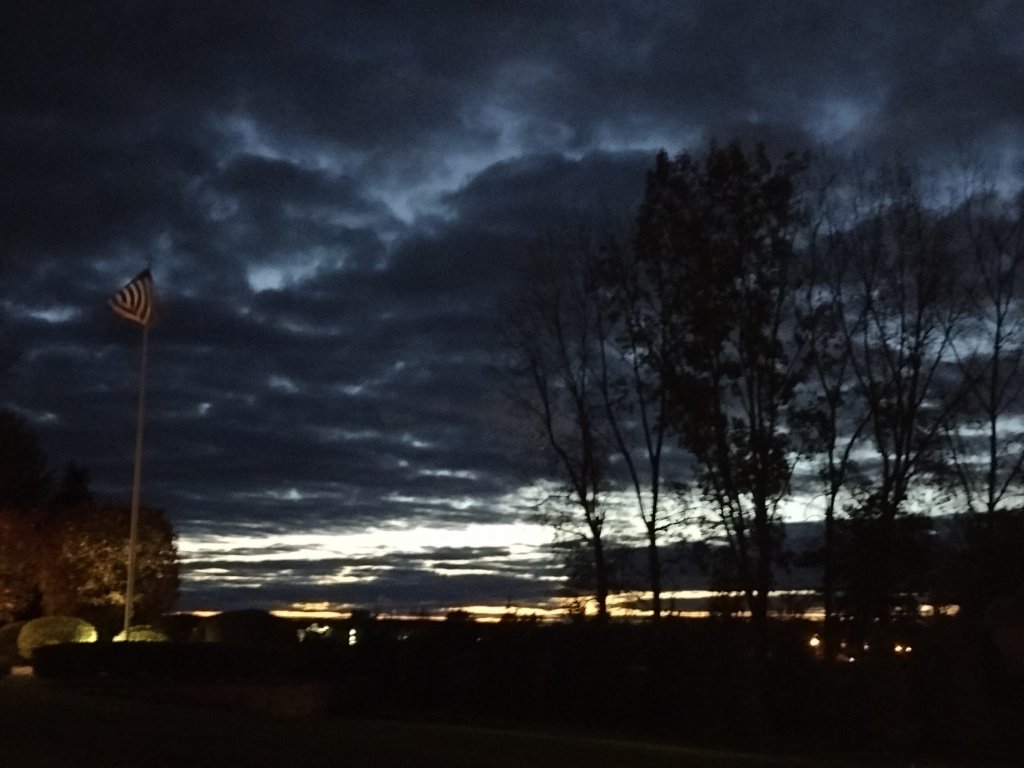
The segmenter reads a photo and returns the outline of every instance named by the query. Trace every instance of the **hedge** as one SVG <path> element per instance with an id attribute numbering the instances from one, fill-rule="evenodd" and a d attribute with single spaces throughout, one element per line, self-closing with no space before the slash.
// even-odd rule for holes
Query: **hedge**
<path id="1" fill-rule="evenodd" d="M 98 634 L 94 626 L 79 618 L 64 616 L 48 616 L 29 621 L 21 629 L 18 635 L 17 643 L 19 654 L 25 659 L 32 661 L 35 651 L 45 646 L 69 643 L 92 643 L 97 640 Z"/>
<path id="2" fill-rule="evenodd" d="M 106 643 L 54 645 L 38 649 L 33 660 L 35 674 L 40 677 L 54 679 L 87 679 L 189 681 L 193 682 L 328 678 L 341 672 L 346 666 L 347 648 L 330 649 L 323 645 L 305 647 L 297 645 L 284 653 L 276 649 L 215 643 Z"/>

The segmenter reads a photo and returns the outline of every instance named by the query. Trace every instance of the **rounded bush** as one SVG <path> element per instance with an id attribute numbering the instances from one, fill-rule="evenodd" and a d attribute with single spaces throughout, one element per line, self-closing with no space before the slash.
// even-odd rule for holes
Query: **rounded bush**
<path id="1" fill-rule="evenodd" d="M 169 636 L 152 625 L 139 625 L 130 628 L 130 642 L 169 642 Z M 123 642 L 126 638 L 125 633 L 122 629 L 113 639 L 114 642 Z"/>
<path id="2" fill-rule="evenodd" d="M 29 661 L 36 649 L 44 646 L 71 643 L 93 643 L 98 639 L 98 633 L 94 626 L 79 618 L 64 616 L 48 616 L 29 621 L 21 629 L 18 636 L 17 644 L 20 655 Z"/>

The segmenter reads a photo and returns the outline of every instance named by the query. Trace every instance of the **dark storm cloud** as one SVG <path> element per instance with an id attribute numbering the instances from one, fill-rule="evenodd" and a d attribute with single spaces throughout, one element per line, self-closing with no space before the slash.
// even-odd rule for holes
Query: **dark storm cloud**
<path id="1" fill-rule="evenodd" d="M 22 352 L 5 390 L 6 401 L 38 429 L 55 464 L 74 458 L 91 466 L 97 492 L 124 498 L 129 481 L 139 334 L 107 311 L 105 298 L 151 260 L 160 297 L 159 324 L 152 330 L 145 496 L 168 509 L 185 539 L 213 531 L 264 535 L 381 523 L 450 527 L 524 519 L 532 511 L 510 497 L 541 471 L 502 395 L 498 314 L 537 238 L 584 216 L 613 225 L 629 219 L 656 148 L 673 152 L 736 135 L 784 149 L 823 145 L 848 150 L 916 152 L 926 159 L 980 146 L 1019 159 L 1024 78 L 1024 9 L 1012 2 L 914 4 L 805 2 L 751 3 L 686 2 L 578 4 L 539 2 L 471 5 L 448 3 L 11 2 L 0 11 L 0 325 Z M 506 572 L 489 585 L 475 575 L 443 578 L 412 562 L 371 584 L 309 585 L 319 566 L 289 565 L 292 575 L 274 585 L 283 600 L 316 597 L 322 590 L 376 601 L 389 590 L 427 601 L 433 589 L 457 596 L 525 588 Z M 462 569 L 458 554 L 437 557 Z"/>

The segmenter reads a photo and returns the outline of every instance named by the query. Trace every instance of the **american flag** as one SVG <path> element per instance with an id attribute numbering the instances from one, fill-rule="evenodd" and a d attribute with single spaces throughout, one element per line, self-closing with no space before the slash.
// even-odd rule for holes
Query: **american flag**
<path id="1" fill-rule="evenodd" d="M 148 267 L 113 295 L 109 301 L 111 308 L 120 315 L 145 327 L 149 325 L 153 312 L 154 298 L 153 281 Z"/>

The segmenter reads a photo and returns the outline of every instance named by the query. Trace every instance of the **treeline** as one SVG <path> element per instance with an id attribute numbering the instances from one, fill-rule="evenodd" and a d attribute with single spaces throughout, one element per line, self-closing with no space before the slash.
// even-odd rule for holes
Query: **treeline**
<path id="1" fill-rule="evenodd" d="M 124 608 L 130 511 L 126 506 L 97 502 L 89 488 L 89 472 L 72 463 L 56 483 L 34 433 L 20 417 L 0 408 L 0 625 L 41 617 L 63 615 L 80 617 L 99 627 L 102 637 L 111 637 L 121 625 Z M 177 550 L 171 525 L 161 510 L 142 508 L 139 519 L 139 551 L 134 615 L 141 623 L 172 609 L 177 601 L 179 584 Z"/>
<path id="2" fill-rule="evenodd" d="M 560 489 L 547 506 L 549 521 L 585 544 L 594 593 L 603 616 L 609 591 L 609 527 L 615 510 L 634 509 L 644 534 L 654 615 L 661 613 L 661 544 L 680 521 L 700 522 L 710 548 L 713 586 L 740 592 L 764 643 L 770 593 L 790 559 L 784 536 L 783 511 L 790 505 L 816 505 L 823 520 L 823 539 L 810 557 L 821 570 L 827 652 L 834 653 L 841 619 L 847 635 L 886 625 L 899 615 L 916 615 L 918 596 L 961 606 L 961 617 L 986 622 L 1024 609 L 1024 576 L 1016 563 L 1024 544 L 1020 495 L 1024 455 L 1022 266 L 1024 262 L 1024 192 L 963 173 L 954 184 L 902 165 L 842 167 L 826 159 L 792 155 L 774 161 L 764 149 L 731 144 L 673 158 L 662 152 L 647 176 L 643 200 L 626 232 L 607 222 L 570 227 L 540 243 L 508 314 L 507 343 L 516 399 L 547 448 Z M 939 510 L 958 520 L 952 547 L 938 556 L 931 517 Z"/>

